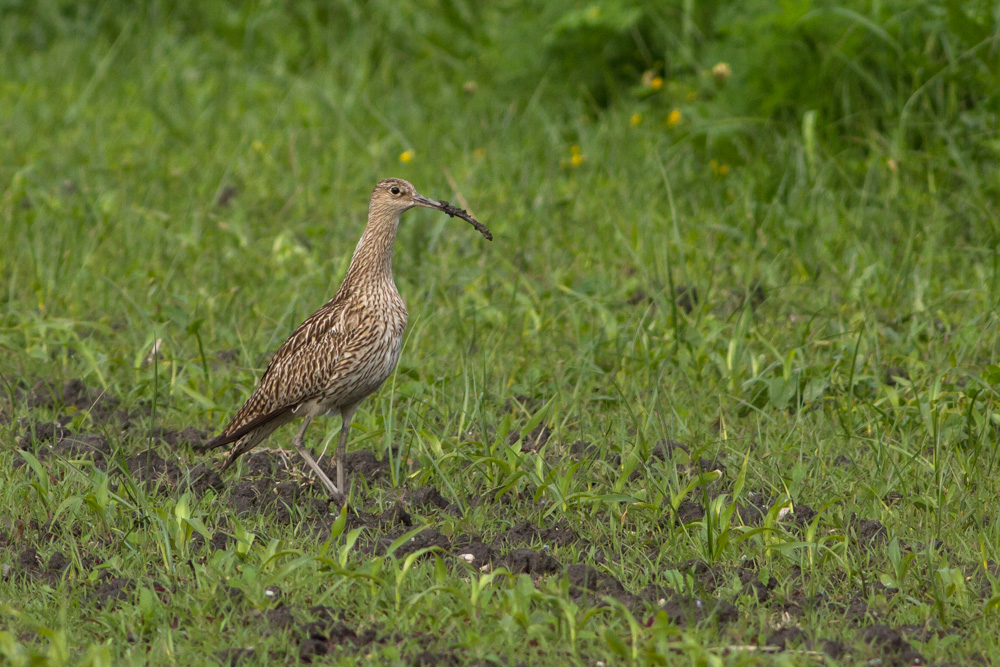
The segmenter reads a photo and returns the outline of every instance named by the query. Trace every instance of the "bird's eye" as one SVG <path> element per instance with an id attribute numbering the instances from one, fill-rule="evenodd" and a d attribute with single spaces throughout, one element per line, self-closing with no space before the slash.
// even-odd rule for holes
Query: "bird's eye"
<path id="1" fill-rule="evenodd" d="M 401 191 L 399 187 L 395 186 L 393 186 L 390 190 L 391 194 L 395 195 L 399 195 Z"/>

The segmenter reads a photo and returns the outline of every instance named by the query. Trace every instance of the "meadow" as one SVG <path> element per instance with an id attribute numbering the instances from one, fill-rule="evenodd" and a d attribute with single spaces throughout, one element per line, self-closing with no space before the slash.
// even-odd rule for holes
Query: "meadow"
<path id="1" fill-rule="evenodd" d="M 0 661 L 12 665 L 228 664 L 557 665 L 968 664 L 1000 662 L 1000 315 L 1000 9 L 987 1 L 593 2 L 216 2 L 157 0 L 125 7 L 106 0 L 15 2 L 0 5 Z M 354 416 L 347 464 L 354 481 L 346 510 L 331 506 L 290 448 L 290 426 L 221 477 L 218 458 L 191 450 L 224 427 L 287 334 L 335 292 L 364 224 L 371 187 L 390 175 L 410 180 L 422 194 L 465 206 L 495 234 L 490 244 L 466 224 L 419 208 L 404 215 L 395 250 L 395 278 L 411 317 L 395 375 Z M 307 442 L 328 467 L 340 421 L 314 422 Z"/>

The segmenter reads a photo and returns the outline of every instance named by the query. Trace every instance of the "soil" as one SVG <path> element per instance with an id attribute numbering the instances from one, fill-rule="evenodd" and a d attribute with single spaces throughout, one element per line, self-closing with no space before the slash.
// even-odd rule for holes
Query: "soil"
<path id="1" fill-rule="evenodd" d="M 537 452 L 548 442 L 552 434 L 552 430 L 544 424 L 539 424 L 529 433 L 523 438 L 522 445 L 522 451 L 529 452 Z M 512 446 L 522 439 L 522 434 L 520 430 L 514 429 L 508 434 L 508 444 Z"/>
<path id="2" fill-rule="evenodd" d="M 605 606 L 610 598 L 621 602 L 646 624 L 652 624 L 661 611 L 674 625 L 731 624 L 740 618 L 735 602 L 750 600 L 761 608 L 750 613 L 782 619 L 783 627 L 760 635 L 769 651 L 803 649 L 820 652 L 836 660 L 878 661 L 884 665 L 925 664 L 924 658 L 911 643 L 946 634 L 921 627 L 890 627 L 868 601 L 873 593 L 890 599 L 895 592 L 870 582 L 868 590 L 833 598 L 808 587 L 800 571 L 777 579 L 768 575 L 765 566 L 749 558 L 735 566 L 710 565 L 700 561 L 659 564 L 663 570 L 678 570 L 695 583 L 683 594 L 655 583 L 636 590 L 614 576 L 617 553 L 612 545 L 588 541 L 563 520 L 520 520 L 533 505 L 528 496 L 488 493 L 480 497 L 448 498 L 432 485 L 400 491 L 388 487 L 390 462 L 364 449 L 348 453 L 344 463 L 351 482 L 385 490 L 380 508 L 350 507 L 346 530 L 363 529 L 355 549 L 362 553 L 385 555 L 395 540 L 417 526 L 430 525 L 406 540 L 393 553 L 398 559 L 425 549 L 473 572 L 501 568 L 536 579 L 565 577 L 572 597 L 580 604 Z M 5 417 L 17 424 L 16 446 L 35 454 L 54 476 L 84 460 L 109 473 L 113 484 L 124 484 L 124 469 L 136 480 L 165 495 L 188 490 L 196 496 L 214 493 L 240 517 L 263 515 L 276 524 L 301 524 L 320 541 L 327 540 L 338 512 L 291 451 L 261 448 L 242 457 L 238 474 L 219 475 L 217 459 L 197 459 L 190 448 L 208 439 L 206 432 L 193 428 L 148 427 L 148 407 L 124 411 L 119 400 L 74 380 L 60 385 L 42 382 L 16 387 L 11 407 L 1 406 Z M 5 559 L 0 581 L 30 581 L 55 586 L 86 586 L 85 603 L 103 609 L 130 598 L 143 583 L 105 571 L 89 585 L 76 569 L 91 570 L 96 563 L 75 563 L 69 554 L 55 548 L 61 527 L 13 518 L 0 518 L 0 553 Z M 259 622 L 270 632 L 292 633 L 301 663 L 326 662 L 339 655 L 363 658 L 378 644 L 396 643 L 402 639 L 328 607 L 298 608 L 282 604 L 280 590 L 268 596 L 274 607 L 259 614 Z M 731 493 L 732 477 L 721 457 L 666 438 L 649 448 L 649 461 L 659 466 L 674 466 L 683 481 L 705 471 L 720 470 L 721 478 L 690 495 L 674 512 L 668 505 L 662 510 L 660 539 L 678 526 L 704 519 L 703 491 L 711 499 Z M 579 440 L 568 446 L 544 423 L 527 433 L 511 432 L 511 444 L 521 440 L 523 452 L 546 450 L 578 459 L 601 457 L 610 467 L 622 464 L 614 443 L 597 444 Z M 741 495 L 733 521 L 735 525 L 760 526 L 776 500 L 771 489 L 746 489 Z M 501 503 L 511 520 L 498 534 L 470 532 L 462 508 Z M 850 514 L 838 528 L 855 543 L 876 548 L 888 539 L 887 529 L 880 521 Z M 837 615 L 851 638 L 842 644 L 813 634 L 795 625 L 813 609 Z M 404 659 L 411 664 L 462 664 L 462 656 L 440 647 L 435 637 L 410 637 L 417 648 Z M 783 531 L 804 531 L 818 515 L 808 504 L 798 503 L 780 516 Z M 234 541 L 228 526 L 215 526 L 209 542 L 196 533 L 191 546 L 196 551 L 230 549 Z M 222 664 L 241 664 L 267 659 L 248 647 L 232 647 L 215 655 Z M 990 561 L 988 576 L 977 569 L 970 578 L 970 590 L 989 594 L 1000 567 Z M 543 400 L 520 396 L 504 408 L 518 413 L 539 408 Z M 329 455 L 319 463 L 330 476 L 336 473 Z M 646 548 L 659 558 L 664 546 L 657 540 Z M 234 587 L 229 604 L 242 604 L 243 593 Z M 118 455 L 115 435 L 131 451 Z M 855 463 L 841 456 L 832 465 L 850 467 Z M 14 466 L 24 466 L 22 458 L 14 457 Z M 16 417 L 24 405 L 28 416 Z"/>
<path id="3" fill-rule="evenodd" d="M 135 583 L 130 579 L 122 577 L 116 577 L 106 570 L 101 574 L 93 588 L 86 597 L 87 601 L 99 608 L 109 607 L 115 600 L 124 600 L 131 596 L 132 592 L 135 588 Z"/>

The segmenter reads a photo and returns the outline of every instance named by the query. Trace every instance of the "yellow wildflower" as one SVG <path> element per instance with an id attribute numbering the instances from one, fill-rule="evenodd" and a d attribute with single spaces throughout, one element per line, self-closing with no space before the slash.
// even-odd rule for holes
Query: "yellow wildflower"
<path id="1" fill-rule="evenodd" d="M 483 148 L 478 148 L 474 150 L 473 155 L 478 158 L 484 157 L 485 153 L 485 149 Z"/>
<path id="2" fill-rule="evenodd" d="M 400 154 L 399 158 L 400 162 L 406 164 L 411 162 L 414 157 L 414 151 L 408 150 Z"/>
<path id="3" fill-rule="evenodd" d="M 582 154 L 581 148 L 577 144 L 570 147 L 571 157 L 569 163 L 571 167 L 578 167 L 584 163 L 586 159 L 586 156 Z"/>
<path id="4" fill-rule="evenodd" d="M 681 121 L 682 117 L 681 110 L 674 108 L 668 115 L 666 122 L 668 128 L 675 128 Z"/>
<path id="5" fill-rule="evenodd" d="M 642 121 L 642 114 L 637 112 L 633 114 L 630 118 L 630 126 L 636 127 L 640 125 Z"/>
<path id="6" fill-rule="evenodd" d="M 654 90 L 660 90 L 662 87 L 664 82 L 662 77 L 658 76 L 654 76 L 650 82 L 650 87 Z"/>
<path id="7" fill-rule="evenodd" d="M 709 165 L 713 173 L 717 177 L 722 177 L 726 176 L 729 172 L 729 166 L 724 163 L 720 163 L 714 159 L 710 161 Z"/>

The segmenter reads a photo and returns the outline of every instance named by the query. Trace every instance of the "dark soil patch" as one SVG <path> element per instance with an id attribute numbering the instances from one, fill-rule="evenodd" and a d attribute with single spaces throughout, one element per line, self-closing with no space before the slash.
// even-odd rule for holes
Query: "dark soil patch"
<path id="1" fill-rule="evenodd" d="M 699 295 L 695 286 L 683 285 L 677 285 L 674 290 L 675 298 L 675 302 L 678 308 L 688 314 L 692 313 L 699 302 Z"/>
<path id="2" fill-rule="evenodd" d="M 608 573 L 602 572 L 591 566 L 584 564 L 572 564 L 566 570 L 570 586 L 570 594 L 574 597 L 580 597 L 587 594 L 595 594 L 621 598 L 627 595 L 625 588 L 618 579 Z"/>
<path id="3" fill-rule="evenodd" d="M 174 486 L 180 481 L 182 474 L 180 466 L 173 461 L 166 460 L 151 448 L 132 455 L 126 461 L 126 466 L 129 473 L 138 481 L 154 483 L 158 483 L 168 487 Z"/>
<path id="4" fill-rule="evenodd" d="M 728 584 L 732 577 L 732 571 L 725 569 L 720 566 L 712 566 L 700 560 L 690 560 L 679 563 L 676 567 L 677 570 L 691 575 L 698 583 L 702 590 L 707 593 L 713 593 L 718 589 Z"/>
<path id="5" fill-rule="evenodd" d="M 206 432 L 192 427 L 186 427 L 179 430 L 174 430 L 161 427 L 154 427 L 149 434 L 152 440 L 158 442 L 166 444 L 171 448 L 184 447 L 190 447 L 202 444 L 209 438 Z"/>
<path id="6" fill-rule="evenodd" d="M 494 550 L 478 538 L 473 536 L 464 535 L 454 538 L 451 549 L 453 554 L 460 559 L 465 561 L 478 568 L 490 567 L 496 558 Z"/>
<path id="7" fill-rule="evenodd" d="M 747 494 L 745 498 L 739 501 L 736 512 L 745 526 L 758 526 L 762 524 L 772 504 L 772 500 L 761 493 L 754 492 Z"/>
<path id="8" fill-rule="evenodd" d="M 738 572 L 739 578 L 743 586 L 741 593 L 752 595 L 760 604 L 770 599 L 772 592 L 776 587 L 778 581 L 773 577 L 768 577 L 766 582 L 762 582 L 760 577 L 758 564 L 754 561 L 750 560 L 741 565 Z"/>
<path id="9" fill-rule="evenodd" d="M 17 448 L 28 451 L 34 451 L 42 444 L 64 438 L 72 434 L 64 424 L 58 421 L 37 423 L 32 425 L 25 419 L 21 419 L 18 424 L 27 430 L 17 438 Z"/>
<path id="10" fill-rule="evenodd" d="M 71 408 L 88 413 L 97 422 L 105 422 L 114 415 L 120 404 L 118 399 L 103 392 L 88 389 L 84 381 L 80 379 L 72 379 L 60 387 L 50 382 L 43 381 L 36 383 L 32 389 L 21 394 L 29 409 L 50 408 L 56 409 Z"/>
<path id="11" fill-rule="evenodd" d="M 493 542 L 494 548 L 506 545 L 517 545 L 522 544 L 531 545 L 535 544 L 552 547 L 563 547 L 574 543 L 579 540 L 578 534 L 564 523 L 560 522 L 548 528 L 538 528 L 527 521 L 523 521 L 516 524 L 508 531 L 498 536 Z"/>
<path id="12" fill-rule="evenodd" d="M 810 597 L 801 589 L 797 589 L 785 598 L 779 605 L 782 611 L 794 617 L 800 617 L 805 615 L 807 611 L 816 610 L 820 613 L 839 613 L 844 620 L 857 624 L 861 624 L 878 616 L 877 612 L 868 606 L 866 599 L 861 593 L 857 593 L 845 601 L 837 601 L 832 599 L 826 594 L 822 592 Z"/>
<path id="13" fill-rule="evenodd" d="M 806 528 L 818 514 L 813 508 L 805 504 L 794 504 L 791 519 L 794 524 L 801 528 Z"/>
<path id="14" fill-rule="evenodd" d="M 56 551 L 49 557 L 47 563 L 34 547 L 28 546 L 21 551 L 18 557 L 16 566 L 12 568 L 4 579 L 15 578 L 44 583 L 53 586 L 57 584 L 70 564 L 70 560 L 61 551 Z"/>
<path id="15" fill-rule="evenodd" d="M 536 452 L 544 445 L 548 442 L 552 434 L 551 429 L 544 424 L 539 424 L 528 434 L 523 438 L 522 445 L 522 451 L 532 452 Z M 508 436 L 508 444 L 512 446 L 516 444 L 521 438 L 522 434 L 520 430 L 515 429 L 510 432 Z"/>
<path id="16" fill-rule="evenodd" d="M 779 630 L 768 637 L 765 645 L 776 647 L 782 651 L 801 647 L 807 650 L 814 651 L 819 650 L 834 660 L 839 660 L 851 653 L 851 648 L 845 644 L 832 640 L 825 640 L 818 642 L 809 639 L 804 631 L 797 627 L 787 627 Z"/>
<path id="17" fill-rule="evenodd" d="M 876 520 L 864 519 L 859 519 L 856 514 L 852 513 L 848 523 L 848 529 L 854 532 L 857 542 L 864 544 L 877 544 L 885 542 L 887 538 L 887 531 L 884 525 L 880 522 Z"/>
<path id="18" fill-rule="evenodd" d="M 926 660 L 922 654 L 905 641 L 901 631 L 882 624 L 877 624 L 863 628 L 859 632 L 859 637 L 881 656 L 883 665 L 926 665 Z"/>
<path id="19" fill-rule="evenodd" d="M 308 613 L 282 604 L 263 613 L 262 618 L 271 632 L 292 632 L 298 641 L 298 661 L 308 664 L 321 657 L 345 650 L 355 653 L 379 640 L 377 630 L 371 628 L 362 630 L 346 621 L 342 612 L 323 606 L 316 606 L 309 609 Z M 250 657 L 242 652 L 248 649 L 230 649 L 226 654 L 225 659 Z"/>
<path id="20" fill-rule="evenodd" d="M 583 440 L 577 440 L 570 445 L 569 449 L 569 453 L 576 458 L 591 458 L 599 453 L 600 447 L 591 442 Z"/>
<path id="21" fill-rule="evenodd" d="M 218 492 L 225 488 L 225 484 L 221 476 L 215 468 L 210 467 L 203 463 L 199 463 L 188 471 L 186 478 L 184 482 L 195 493 L 200 495 L 210 489 L 214 489 Z"/>
<path id="22" fill-rule="evenodd" d="M 546 552 L 525 548 L 516 548 L 501 558 L 501 562 L 509 571 L 515 574 L 544 575 L 560 571 L 562 567 L 556 559 Z"/>
<path id="23" fill-rule="evenodd" d="M 834 459 L 833 464 L 838 467 L 845 468 L 850 468 L 854 466 L 854 463 L 851 458 L 841 455 Z"/>
<path id="24" fill-rule="evenodd" d="M 437 548 L 447 553 L 450 551 L 451 541 L 445 535 L 434 529 L 428 528 L 418 533 L 396 549 L 395 556 L 398 558 L 403 558 L 422 549 L 429 548 Z M 385 537 L 380 540 L 380 552 L 385 552 L 395 539 Z"/>
<path id="25" fill-rule="evenodd" d="M 378 480 L 388 476 L 390 471 L 390 466 L 388 461 L 384 459 L 378 459 L 368 450 L 365 449 L 347 453 L 344 458 L 344 465 L 346 473 L 355 482 L 358 475 L 363 476 L 369 482 Z M 324 471 L 329 475 L 335 473 L 335 465 L 332 459 L 326 459 L 325 462 L 329 468 L 324 467 Z"/>
<path id="26" fill-rule="evenodd" d="M 783 650 L 793 647 L 805 645 L 807 641 L 804 631 L 797 627 L 787 627 L 779 630 L 768 637 L 766 641 L 766 645 L 775 646 Z"/>
<path id="27" fill-rule="evenodd" d="M 109 572 L 105 571 L 99 577 L 95 587 L 87 596 L 87 601 L 100 608 L 106 607 L 114 601 L 128 599 L 136 586 L 131 579 L 115 576 Z"/>
<path id="28" fill-rule="evenodd" d="M 730 623 L 738 620 L 739 614 L 735 606 L 725 600 L 715 600 L 684 596 L 676 596 L 666 600 L 660 607 L 674 625 L 680 627 L 699 624 L 711 618 L 719 623 Z"/>
<path id="29" fill-rule="evenodd" d="M 244 516 L 250 514 L 270 514 L 276 523 L 288 525 L 292 521 L 296 511 L 300 512 L 309 517 L 321 517 L 327 525 L 333 520 L 326 500 L 317 497 L 311 493 L 311 487 L 296 481 L 277 482 L 269 477 L 259 479 L 244 479 L 230 487 L 229 502 L 237 515 Z"/>
<path id="30" fill-rule="evenodd" d="M 685 524 L 703 519 L 705 515 L 705 511 L 703 505 L 690 500 L 684 500 L 678 507 L 676 513 L 676 523 Z"/>
<path id="31" fill-rule="evenodd" d="M 106 438 L 98 434 L 73 434 L 56 422 L 37 424 L 33 433 L 26 433 L 18 439 L 18 448 L 28 451 L 34 451 L 35 456 L 42 462 L 51 457 L 71 460 L 84 459 L 91 459 L 96 467 L 102 470 L 106 469 L 107 459 L 110 455 L 110 447 Z M 14 462 L 14 467 L 19 468 L 27 463 L 19 457 Z M 46 443 L 56 440 L 55 445 Z"/>
<path id="32" fill-rule="evenodd" d="M 640 304 L 647 304 L 652 302 L 652 298 L 642 289 L 635 289 L 625 301 L 626 304 L 634 306 Z"/>
<path id="33" fill-rule="evenodd" d="M 227 207 L 231 202 L 239 193 L 239 189 L 232 185 L 227 185 L 219 190 L 215 202 L 215 206 L 221 208 Z"/>
<path id="34" fill-rule="evenodd" d="M 423 508 L 430 507 L 440 509 L 444 509 L 449 506 L 449 502 L 442 495 L 436 487 L 432 486 L 428 486 L 408 492 L 408 500 L 410 505 Z"/>
<path id="35" fill-rule="evenodd" d="M 317 657 L 330 654 L 341 648 L 355 651 L 375 642 L 377 635 L 376 630 L 368 629 L 359 633 L 344 623 L 339 622 L 334 624 L 323 627 L 316 623 L 310 624 L 311 629 L 308 635 L 302 638 L 300 645 L 299 656 L 300 661 L 309 664 Z"/>

